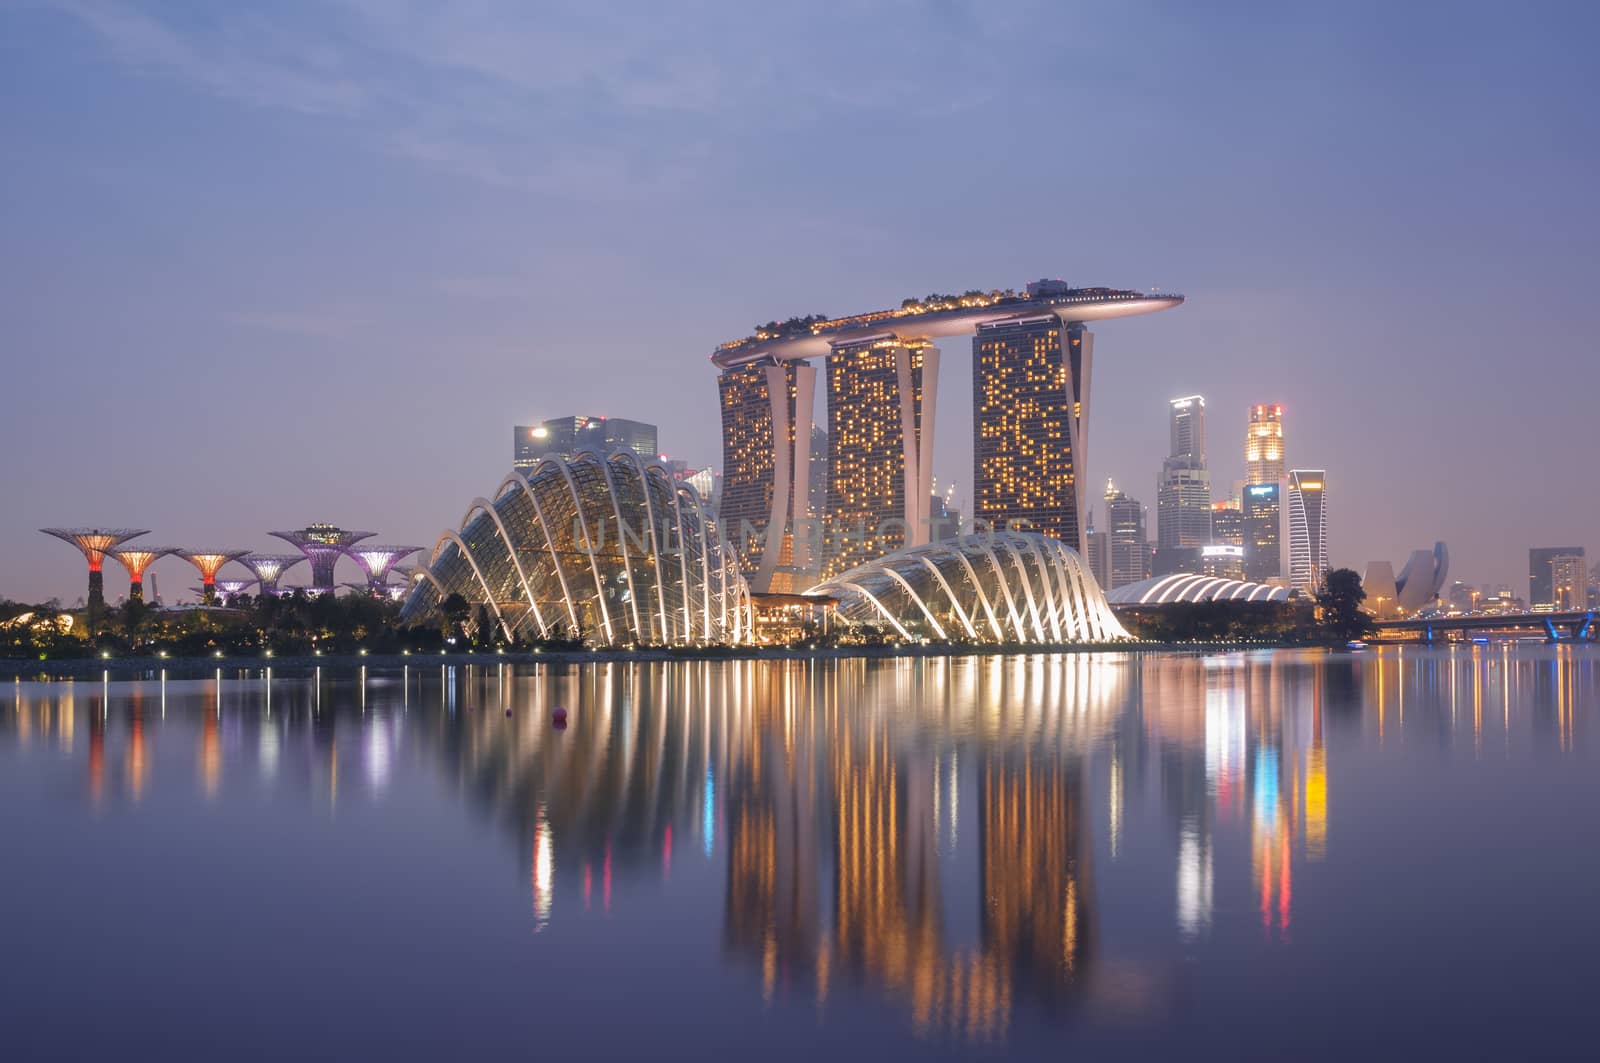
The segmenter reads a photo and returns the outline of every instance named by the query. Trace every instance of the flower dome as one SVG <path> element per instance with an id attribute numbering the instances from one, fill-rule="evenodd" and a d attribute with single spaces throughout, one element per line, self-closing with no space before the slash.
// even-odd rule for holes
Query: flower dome
<path id="1" fill-rule="evenodd" d="M 475 498 L 457 532 L 445 532 L 417 576 L 401 617 L 411 624 L 435 619 L 445 597 L 459 593 L 471 606 L 487 605 L 505 632 L 521 639 L 578 636 L 596 645 L 741 643 L 749 640 L 752 624 L 749 592 L 733 553 L 698 493 L 663 467 L 624 450 L 609 457 L 584 451 L 567 460 L 548 456 L 530 470 L 512 472 L 489 498 Z"/>

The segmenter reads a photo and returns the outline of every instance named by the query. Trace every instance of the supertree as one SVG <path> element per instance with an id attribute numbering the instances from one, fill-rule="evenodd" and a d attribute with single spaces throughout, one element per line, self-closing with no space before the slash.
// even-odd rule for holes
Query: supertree
<path id="1" fill-rule="evenodd" d="M 130 583 L 128 597 L 130 601 L 143 601 L 143 576 L 146 570 L 156 559 L 179 552 L 177 547 L 153 546 L 140 544 L 130 547 L 113 549 L 107 553 L 123 565 L 129 575 Z"/>
<path id="2" fill-rule="evenodd" d="M 404 559 L 421 551 L 422 547 L 364 544 L 346 549 L 345 553 L 359 564 L 368 577 L 367 587 L 374 591 L 383 591 L 387 585 L 389 573 Z"/>
<path id="3" fill-rule="evenodd" d="M 88 627 L 91 635 L 95 632 L 97 618 L 104 609 L 102 566 L 105 554 L 113 548 L 128 540 L 148 533 L 147 530 L 129 529 L 67 528 L 46 528 L 41 531 L 74 545 L 82 552 L 88 564 L 89 575 L 87 604 L 88 608 Z"/>
<path id="4" fill-rule="evenodd" d="M 258 593 L 262 595 L 276 595 L 279 591 L 278 580 L 286 570 L 306 559 L 304 555 L 279 555 L 256 553 L 250 553 L 238 559 L 239 563 L 250 569 L 259 583 Z"/>
<path id="5" fill-rule="evenodd" d="M 209 606 L 217 604 L 215 579 L 216 573 L 229 562 L 244 556 L 249 551 L 239 550 L 230 551 L 206 550 L 180 550 L 178 553 L 196 567 L 202 575 L 202 603 Z"/>
<path id="6" fill-rule="evenodd" d="M 334 590 L 334 569 L 338 559 L 352 544 L 373 536 L 374 532 L 348 531 L 330 524 L 318 523 L 297 531 L 275 531 L 268 533 L 292 544 L 306 556 L 312 567 L 312 591 L 330 593 Z"/>
<path id="7" fill-rule="evenodd" d="M 219 599 L 225 602 L 230 598 L 239 595 L 257 581 L 253 579 L 219 579 L 214 582 Z"/>

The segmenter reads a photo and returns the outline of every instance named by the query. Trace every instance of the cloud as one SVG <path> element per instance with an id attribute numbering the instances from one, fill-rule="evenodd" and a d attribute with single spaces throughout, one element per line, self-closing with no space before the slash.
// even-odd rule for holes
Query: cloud
<path id="1" fill-rule="evenodd" d="M 904 122 L 942 120 L 993 102 L 1001 73 L 981 38 L 1007 26 L 965 4 L 805 5 L 803 9 L 706 2 L 609 4 L 458 0 L 445 4 L 400 0 L 307 0 L 270 6 L 210 5 L 184 11 L 139 0 L 45 0 L 89 30 L 121 64 L 245 104 L 348 122 L 375 148 L 489 186 L 553 192 L 591 201 L 655 195 L 719 162 L 732 163 L 742 137 L 781 138 L 796 129 L 820 130 L 839 117 L 875 113 Z M 709 144 L 727 144 L 728 158 L 712 159 Z"/>

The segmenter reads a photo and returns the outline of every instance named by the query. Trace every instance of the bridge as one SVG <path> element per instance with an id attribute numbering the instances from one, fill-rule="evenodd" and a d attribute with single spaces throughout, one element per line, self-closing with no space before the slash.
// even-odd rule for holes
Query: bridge
<path id="1" fill-rule="evenodd" d="M 1596 641 L 1600 636 L 1600 624 L 1595 623 L 1596 609 L 1581 611 L 1445 617 L 1407 620 L 1376 620 L 1371 638 L 1378 641 L 1418 641 L 1430 645 L 1453 632 L 1513 633 L 1530 631 L 1544 635 L 1547 640 L 1553 642 L 1563 639 Z M 1413 632 L 1416 638 L 1405 638 Z"/>

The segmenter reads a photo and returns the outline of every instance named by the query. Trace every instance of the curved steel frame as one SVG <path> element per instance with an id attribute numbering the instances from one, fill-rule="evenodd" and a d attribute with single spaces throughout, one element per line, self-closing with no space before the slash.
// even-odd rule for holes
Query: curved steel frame
<path id="1" fill-rule="evenodd" d="M 898 597 L 884 594 L 885 586 L 904 592 L 938 638 L 949 638 L 942 616 L 954 615 L 970 638 L 979 639 L 983 627 L 976 625 L 946 573 L 963 572 L 987 615 L 994 641 L 1051 643 L 1128 638 L 1097 585 L 1090 579 L 1077 553 L 1057 540 L 1033 533 L 1007 531 L 992 534 L 968 536 L 899 551 L 847 571 L 809 590 L 808 594 L 828 594 L 841 600 L 840 611 L 857 619 L 885 622 L 907 639 L 915 637 L 904 623 L 905 616 L 889 605 Z M 968 554 L 974 550 L 986 557 L 1008 607 L 1009 629 L 1001 622 Z M 1026 613 L 1018 610 L 1018 592 L 1027 605 Z M 1002 551 L 1010 563 L 999 561 Z"/>

